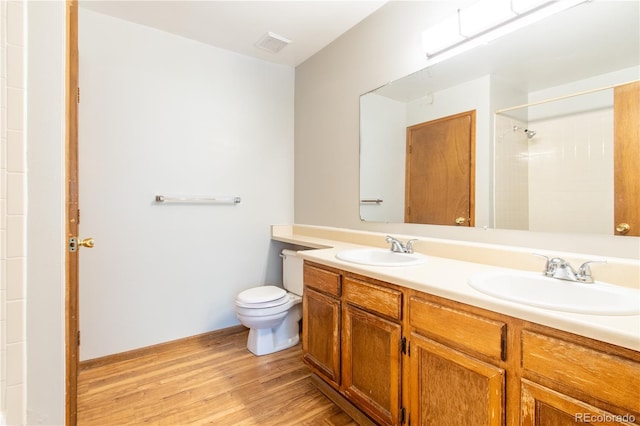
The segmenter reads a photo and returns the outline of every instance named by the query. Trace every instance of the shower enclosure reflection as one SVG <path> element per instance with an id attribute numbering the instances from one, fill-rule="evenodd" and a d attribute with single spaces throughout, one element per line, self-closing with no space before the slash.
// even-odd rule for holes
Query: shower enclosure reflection
<path id="1" fill-rule="evenodd" d="M 494 187 L 495 227 L 500 228 L 550 232 L 595 233 L 605 234 L 612 232 L 614 199 L 613 122 L 613 90 L 609 89 L 589 94 L 533 106 L 510 110 L 495 115 L 495 183 Z"/>

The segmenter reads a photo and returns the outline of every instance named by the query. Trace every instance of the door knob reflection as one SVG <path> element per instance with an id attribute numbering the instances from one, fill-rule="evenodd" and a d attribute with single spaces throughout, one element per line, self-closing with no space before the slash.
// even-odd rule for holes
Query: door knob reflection
<path id="1" fill-rule="evenodd" d="M 78 244 L 83 247 L 89 248 L 93 248 L 95 244 L 94 241 L 94 239 L 90 237 L 91 238 L 86 238 L 81 240 Z"/>
<path id="2" fill-rule="evenodd" d="M 628 233 L 630 229 L 630 225 L 627 223 L 621 223 L 616 226 L 616 232 L 617 232 L 624 235 Z"/>

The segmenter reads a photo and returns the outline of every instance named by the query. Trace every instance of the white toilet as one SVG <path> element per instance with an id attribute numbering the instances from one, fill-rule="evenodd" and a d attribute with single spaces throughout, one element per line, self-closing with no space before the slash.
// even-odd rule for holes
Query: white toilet
<path id="1" fill-rule="evenodd" d="M 303 260 L 293 250 L 283 250 L 281 256 L 283 260 L 283 286 L 288 292 L 277 286 L 263 286 L 251 288 L 238 294 L 235 303 L 236 314 L 241 323 L 250 329 L 247 344 L 248 350 L 259 356 L 283 350 L 296 345 L 299 341 L 299 321 L 301 317 L 301 307 L 303 287 Z"/>

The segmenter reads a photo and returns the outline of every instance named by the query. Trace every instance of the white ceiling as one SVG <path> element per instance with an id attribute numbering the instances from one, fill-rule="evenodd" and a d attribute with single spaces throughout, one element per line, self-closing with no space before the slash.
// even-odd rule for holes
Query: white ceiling
<path id="1" fill-rule="evenodd" d="M 357 1 L 202 1 L 158 1 L 154 0 L 124 1 L 80 0 L 80 7 L 175 34 L 221 48 L 264 60 L 295 67 L 322 49 L 383 5 L 386 1 L 361 0 Z M 277 33 L 293 42 L 275 54 L 255 46 L 256 42 L 267 32 Z"/>

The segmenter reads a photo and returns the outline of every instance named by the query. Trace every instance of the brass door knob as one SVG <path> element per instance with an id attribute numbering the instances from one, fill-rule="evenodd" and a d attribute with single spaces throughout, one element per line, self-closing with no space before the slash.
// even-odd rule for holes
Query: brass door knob
<path id="1" fill-rule="evenodd" d="M 94 246 L 94 239 L 92 238 L 86 238 L 81 240 L 80 240 L 78 244 L 83 247 L 89 248 L 93 248 Z"/>
<path id="2" fill-rule="evenodd" d="M 463 217 L 459 217 L 455 219 L 455 223 L 458 225 L 461 225 L 465 223 L 466 219 Z"/>
<path id="3" fill-rule="evenodd" d="M 628 233 L 630 229 L 630 225 L 627 223 L 620 223 L 615 228 L 618 233 L 622 234 L 626 234 Z"/>

